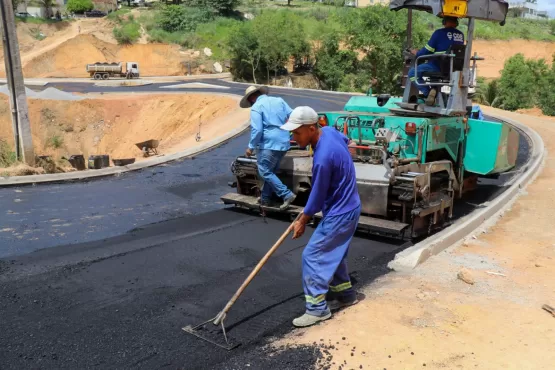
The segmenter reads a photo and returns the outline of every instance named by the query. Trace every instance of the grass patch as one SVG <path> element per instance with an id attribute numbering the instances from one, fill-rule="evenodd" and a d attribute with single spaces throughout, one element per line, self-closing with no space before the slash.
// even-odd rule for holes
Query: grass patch
<path id="1" fill-rule="evenodd" d="M 132 44 L 136 42 L 140 38 L 141 34 L 141 25 L 137 22 L 132 14 L 129 14 L 126 19 L 120 21 L 120 26 L 113 28 L 113 34 L 119 44 Z"/>
<path id="2" fill-rule="evenodd" d="M 41 27 L 39 26 L 35 26 L 37 27 L 30 28 L 30 33 L 32 37 L 39 41 L 41 41 L 45 39 L 46 37 L 42 32 Z"/>
<path id="3" fill-rule="evenodd" d="M 121 23 L 124 15 L 130 13 L 132 9 L 128 8 L 123 8 L 116 11 L 109 13 L 106 18 L 112 21 L 114 21 L 118 23 Z"/>
<path id="4" fill-rule="evenodd" d="M 227 59 L 229 56 L 225 45 L 229 34 L 230 29 L 240 22 L 240 21 L 233 19 L 219 17 L 212 22 L 199 25 L 196 32 L 196 37 L 189 37 L 190 44 L 186 46 L 191 48 L 200 49 L 206 47 L 210 48 L 213 54 L 211 58 L 218 60 Z"/>
<path id="5" fill-rule="evenodd" d="M 46 145 L 47 147 L 51 147 L 57 149 L 61 148 L 63 146 L 64 142 L 64 141 L 63 137 L 56 135 L 54 135 L 47 140 Z"/>
<path id="6" fill-rule="evenodd" d="M 15 164 L 17 162 L 16 155 L 15 151 L 8 144 L 4 139 L 0 139 L 0 167 L 8 167 Z"/>

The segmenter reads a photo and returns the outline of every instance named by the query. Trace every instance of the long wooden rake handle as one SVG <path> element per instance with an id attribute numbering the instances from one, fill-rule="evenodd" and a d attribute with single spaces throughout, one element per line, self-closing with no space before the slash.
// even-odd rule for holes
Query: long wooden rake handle
<path id="1" fill-rule="evenodd" d="M 281 236 L 260 261 L 247 278 L 228 302 L 221 312 L 218 314 L 213 322 L 214 325 L 218 325 L 222 321 L 224 320 L 227 313 L 235 302 L 257 274 L 271 256 L 280 246 L 291 231 L 295 222 L 299 219 L 303 212 L 300 212 L 295 219 Z"/>

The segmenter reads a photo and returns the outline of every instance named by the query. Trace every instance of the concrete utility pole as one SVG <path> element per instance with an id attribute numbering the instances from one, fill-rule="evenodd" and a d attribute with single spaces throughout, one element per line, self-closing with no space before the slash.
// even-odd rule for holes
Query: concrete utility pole
<path id="1" fill-rule="evenodd" d="M 21 63 L 19 47 L 16 32 L 15 17 L 11 0 L 0 0 L 0 13 L 5 65 L 6 76 L 10 93 L 10 103 L 12 114 L 12 118 L 17 159 L 22 160 L 32 167 L 35 163 L 35 157 L 28 111 L 27 101 Z"/>

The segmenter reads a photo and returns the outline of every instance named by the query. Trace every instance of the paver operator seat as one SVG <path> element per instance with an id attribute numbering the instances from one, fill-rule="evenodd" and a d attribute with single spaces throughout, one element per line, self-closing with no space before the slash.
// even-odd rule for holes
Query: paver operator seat
<path id="1" fill-rule="evenodd" d="M 421 115 L 458 116 L 469 113 L 473 107 L 469 98 L 469 88 L 474 87 L 476 61 L 484 59 L 475 55 L 471 57 L 474 26 L 475 19 L 499 22 L 504 25 L 508 9 L 508 3 L 503 0 L 391 0 L 390 9 L 396 11 L 409 8 L 408 35 L 407 45 L 411 45 L 412 23 L 412 10 L 426 11 L 440 17 L 468 18 L 468 31 L 466 39 L 466 45 L 454 43 L 444 54 L 423 55 L 416 58 L 408 52 L 404 55 L 417 70 L 419 65 L 430 59 L 439 59 L 440 72 L 424 72 L 421 77 L 425 80 L 417 85 L 435 88 L 438 92 L 433 106 L 428 106 L 418 101 L 419 92 L 418 88 L 408 81 L 405 82 L 403 100 L 397 104 L 402 109 L 393 109 L 392 112 L 406 115 L 408 111 L 418 111 Z"/>

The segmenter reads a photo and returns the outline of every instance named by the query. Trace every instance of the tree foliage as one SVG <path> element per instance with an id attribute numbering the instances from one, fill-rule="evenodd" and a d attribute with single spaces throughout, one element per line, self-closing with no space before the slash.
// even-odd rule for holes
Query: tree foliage
<path id="1" fill-rule="evenodd" d="M 544 91 L 547 86 L 545 85 L 547 74 L 549 70 L 547 65 L 544 59 L 537 60 L 529 59 L 525 59 L 524 55 L 520 53 L 513 56 L 506 61 L 499 80 L 500 107 L 509 110 L 514 110 L 526 108 L 531 108 L 538 104 L 540 95 Z"/>
<path id="2" fill-rule="evenodd" d="M 72 13 L 81 14 L 85 12 L 90 11 L 94 9 L 94 5 L 92 1 L 90 0 L 68 0 L 66 7 L 67 11 Z"/>
<path id="3" fill-rule="evenodd" d="M 184 0 L 183 3 L 186 7 L 200 8 L 205 9 L 211 9 L 223 15 L 228 15 L 240 4 L 240 0 Z"/>
<path id="4" fill-rule="evenodd" d="M 478 78 L 477 84 L 478 84 L 474 98 L 477 103 L 485 105 L 494 107 L 498 106 L 499 102 L 499 94 L 498 81 L 499 80 L 495 79 L 489 82 L 485 82 L 483 78 Z"/>
<path id="5" fill-rule="evenodd" d="M 227 40 L 227 45 L 231 55 L 234 76 L 239 79 L 248 79 L 260 71 L 265 72 L 266 81 L 270 81 L 270 72 L 273 72 L 274 78 L 290 58 L 299 58 L 310 54 L 310 44 L 308 43 L 302 20 L 298 15 L 292 12 L 279 11 L 281 12 L 264 12 L 251 22 L 246 22 L 236 27 Z"/>
<path id="6" fill-rule="evenodd" d="M 258 39 L 252 28 L 252 23 L 249 23 L 237 25 L 231 30 L 228 41 L 230 52 L 235 58 L 234 63 L 234 69 L 238 75 L 245 77 L 248 73 L 256 85 L 257 81 L 257 75 L 262 59 L 262 53 Z M 245 68 L 245 64 L 249 66 L 250 70 Z"/>
<path id="7" fill-rule="evenodd" d="M 365 55 L 360 64 L 361 69 L 366 71 L 370 78 L 375 78 L 377 82 L 374 88 L 378 92 L 394 93 L 399 91 L 398 79 L 403 69 L 402 49 L 406 46 L 407 32 L 406 11 L 394 12 L 390 11 L 388 7 L 377 5 L 348 13 L 343 22 L 345 29 L 347 44 L 351 50 L 361 52 Z M 412 34 L 414 47 L 423 47 L 427 40 L 425 26 L 415 17 Z"/>
<path id="8" fill-rule="evenodd" d="M 198 24 L 211 21 L 213 18 L 213 14 L 209 9 L 203 8 L 190 8 L 179 5 L 168 5 L 163 8 L 159 15 L 158 22 L 163 30 L 167 32 L 174 32 L 183 31 L 190 32 L 195 30 Z"/>
<path id="9" fill-rule="evenodd" d="M 552 63 L 551 68 L 545 77 L 544 85 L 544 89 L 540 95 L 539 100 L 539 105 L 545 115 L 555 116 L 555 54 L 553 54 L 553 59 Z"/>
<path id="10" fill-rule="evenodd" d="M 325 35 L 320 46 L 315 53 L 314 75 L 326 89 L 333 90 L 338 90 L 342 83 L 349 83 L 348 80 L 357 70 L 357 62 L 356 53 L 349 50 L 340 50 L 339 45 L 339 38 L 337 34 L 333 33 L 329 33 Z"/>

